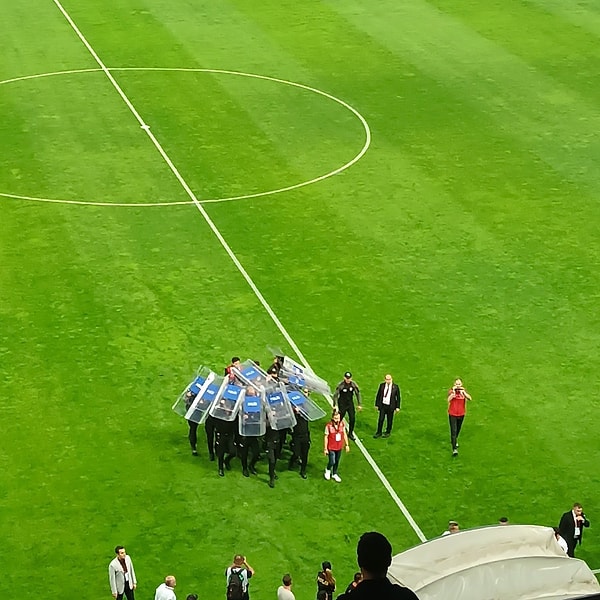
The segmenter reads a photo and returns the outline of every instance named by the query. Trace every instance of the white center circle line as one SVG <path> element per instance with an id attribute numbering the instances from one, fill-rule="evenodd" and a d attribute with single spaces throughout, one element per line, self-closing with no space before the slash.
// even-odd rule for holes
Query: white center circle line
<path id="1" fill-rule="evenodd" d="M 218 69 L 191 68 L 143 67 L 113 67 L 106 70 L 110 72 L 174 72 L 207 73 L 230 75 L 275 82 L 311 92 L 333 101 L 352 113 L 360 122 L 364 132 L 365 139 L 360 151 L 350 160 L 333 170 L 309 180 L 271 190 L 247 194 L 217 198 L 197 199 L 199 203 L 204 204 L 243 200 L 268 196 L 290 191 L 314 184 L 339 174 L 352 166 L 362 158 L 369 148 L 371 143 L 371 133 L 368 123 L 359 111 L 343 100 L 315 87 L 279 78 L 269 76 L 237 71 Z M 135 207 L 139 208 L 177 206 L 194 204 L 194 200 L 171 202 L 147 202 L 143 203 L 125 202 L 107 202 L 83 200 L 73 200 L 37 197 L 28 195 L 21 195 L 5 192 L 0 192 L 0 197 L 11 198 L 21 200 L 53 203 L 113 207 Z M 0 81 L 0 85 L 54 76 L 96 72 L 104 72 L 101 68 L 80 69 L 60 71 L 23 76 Z"/>

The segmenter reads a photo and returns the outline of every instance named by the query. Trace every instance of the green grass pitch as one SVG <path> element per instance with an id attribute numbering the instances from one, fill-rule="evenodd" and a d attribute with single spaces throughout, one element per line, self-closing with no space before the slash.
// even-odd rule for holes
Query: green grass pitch
<path id="1" fill-rule="evenodd" d="M 306 88 L 214 70 L 263 75 L 320 90 L 348 104 L 366 119 L 372 136 L 369 149 L 355 164 L 332 177 L 282 193 L 201 205 L 314 370 L 334 385 L 349 368 L 364 392 L 364 407 L 356 431 L 428 539 L 441 533 L 451 517 L 465 528 L 494 523 L 504 514 L 516 523 L 556 524 L 561 513 L 580 500 L 592 524 L 577 555 L 600 568 L 598 455 L 600 326 L 599 305 L 600 145 L 600 7 L 590 0 L 377 0 L 263 0 L 63 0 L 69 23 L 55 1 L 1 2 L 0 105 L 0 420 L 1 594 L 15 598 L 110 598 L 106 570 L 115 544 L 126 544 L 139 576 L 138 598 L 150 598 L 166 573 L 177 575 L 179 598 L 193 591 L 208 599 L 225 593 L 223 571 L 235 552 L 244 552 L 258 573 L 250 588 L 254 600 L 273 598 L 283 572 L 292 573 L 297 600 L 313 599 L 319 563 L 330 559 L 341 587 L 353 578 L 356 539 L 365 530 L 380 529 L 400 552 L 420 541 L 355 445 L 342 460 L 340 486 L 322 479 L 321 423 L 315 423 L 307 482 L 282 466 L 275 490 L 267 487 L 266 464 L 257 478 L 243 479 L 238 462 L 223 480 L 206 457 L 202 435 L 200 458 L 189 455 L 186 424 L 169 409 L 200 363 L 221 369 L 234 354 L 267 362 L 269 343 L 293 351 L 190 198 L 200 201 L 257 194 L 309 182 L 354 160 L 368 139 L 358 115 L 333 99 Z M 403 387 L 403 409 L 390 440 L 374 440 L 374 390 L 388 371 Z M 456 461 L 450 457 L 445 394 L 457 374 L 473 396 Z M 23 200 L 16 197 L 136 205 L 125 207 Z M 89 49 L 113 75 L 129 107 Z M 140 125 L 146 123 L 165 157 Z"/>

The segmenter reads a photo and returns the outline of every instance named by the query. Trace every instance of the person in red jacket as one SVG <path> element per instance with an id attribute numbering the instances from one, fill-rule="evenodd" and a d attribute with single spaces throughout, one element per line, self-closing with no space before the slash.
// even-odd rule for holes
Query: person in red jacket
<path id="1" fill-rule="evenodd" d="M 457 378 L 448 393 L 448 410 L 452 451 L 453 456 L 458 456 L 458 439 L 462 426 L 466 412 L 466 401 L 471 399 L 470 395 L 463 386 L 462 380 Z"/>
<path id="2" fill-rule="evenodd" d="M 346 452 L 349 452 L 349 445 L 344 423 L 337 408 L 334 407 L 331 420 L 326 426 L 324 434 L 324 454 L 328 459 L 328 463 L 324 475 L 326 480 L 332 479 L 338 483 L 341 482 L 341 478 L 338 474 L 338 469 L 342 451 L 345 447 Z"/>

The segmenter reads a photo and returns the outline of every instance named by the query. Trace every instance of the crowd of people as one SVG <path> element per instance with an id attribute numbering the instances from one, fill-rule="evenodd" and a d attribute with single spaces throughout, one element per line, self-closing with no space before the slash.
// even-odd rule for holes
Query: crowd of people
<path id="1" fill-rule="evenodd" d="M 299 474 L 303 479 L 307 479 L 307 467 L 311 443 L 309 420 L 294 404 L 295 424 L 292 428 L 275 429 L 268 420 L 263 435 L 243 435 L 239 425 L 239 416 L 232 420 L 219 419 L 209 413 L 203 417 L 209 461 L 217 462 L 217 474 L 222 477 L 232 468 L 232 461 L 239 457 L 243 477 L 249 477 L 257 474 L 257 463 L 265 457 L 268 464 L 269 486 L 274 488 L 277 478 L 277 464 L 284 456 L 285 451 L 289 450 L 288 469 L 299 467 Z M 324 478 L 340 483 L 339 465 L 342 454 L 350 450 L 349 440 L 355 440 L 356 413 L 363 409 L 361 391 L 351 372 L 346 371 L 333 392 L 331 417 L 324 429 L 323 452 L 326 458 Z M 378 414 L 377 426 L 373 438 L 387 437 L 391 435 L 394 417 L 401 409 L 401 390 L 390 374 L 386 374 L 375 395 L 374 404 Z M 245 386 L 245 398 L 258 395 L 257 388 L 239 380 L 241 366 L 240 357 L 234 356 L 224 371 L 224 377 L 233 383 Z M 288 380 L 282 370 L 284 357 L 276 355 L 266 371 L 267 382 L 288 385 Z M 192 454 L 198 456 L 198 431 L 199 423 L 197 419 L 188 419 L 188 438 Z M 192 405 L 198 392 L 190 385 L 185 392 L 185 405 L 188 410 Z M 297 389 L 308 398 L 310 394 L 310 388 L 299 388 L 295 383 L 292 388 Z M 452 404 L 455 413 L 460 402 L 457 398 Z M 260 361 L 253 361 L 253 365 L 260 366 Z"/>
<path id="2" fill-rule="evenodd" d="M 357 546 L 357 563 L 360 569 L 342 593 L 336 596 L 342 600 L 364 600 L 375 598 L 382 600 L 417 600 L 417 596 L 409 589 L 390 582 L 386 575 L 392 562 L 392 546 L 385 536 L 378 532 L 366 532 L 359 538 Z M 137 582 L 132 560 L 123 546 L 117 546 L 115 550 L 116 558 L 109 563 L 109 582 L 113 598 L 117 600 L 135 600 L 134 593 L 137 587 Z M 225 571 L 225 600 L 250 600 L 250 580 L 255 576 L 255 570 L 249 565 L 245 556 L 237 553 Z M 315 582 L 316 600 L 332 600 L 337 590 L 337 583 L 332 571 L 332 564 L 328 561 L 323 561 L 321 570 L 317 574 Z M 176 600 L 176 577 L 169 574 L 156 589 L 154 600 Z M 281 585 L 276 589 L 277 600 L 295 600 L 292 576 L 288 572 L 282 576 Z M 198 594 L 188 594 L 185 600 L 198 600 Z"/>
<path id="3" fill-rule="evenodd" d="M 284 456 L 284 451 L 289 450 L 288 469 L 299 467 L 299 474 L 303 479 L 307 479 L 307 467 L 311 443 L 309 420 L 294 404 L 295 425 L 289 428 L 277 429 L 267 420 L 263 435 L 244 435 L 239 425 L 239 415 L 232 420 L 218 418 L 208 413 L 203 417 L 209 461 L 217 461 L 217 474 L 222 477 L 232 468 L 232 461 L 239 457 L 243 477 L 257 475 L 257 463 L 265 457 L 268 464 L 269 486 L 274 488 L 277 478 L 277 464 Z M 333 409 L 330 420 L 325 426 L 323 452 L 327 459 L 323 478 L 340 483 L 339 465 L 342 453 L 350 451 L 349 440 L 355 440 L 356 413 L 363 410 L 361 389 L 347 370 L 333 391 L 332 400 Z M 374 404 L 378 414 L 377 422 L 373 439 L 390 437 L 393 428 L 394 416 L 400 412 L 402 404 L 401 389 L 390 374 L 386 374 L 375 395 Z M 472 400 L 461 379 L 457 377 L 448 392 L 447 398 L 451 448 L 452 456 L 458 456 L 459 438 L 465 418 L 467 402 Z M 224 371 L 224 377 L 231 382 L 244 386 L 246 398 L 258 395 L 257 387 L 239 381 L 240 357 L 234 356 Z M 288 385 L 288 380 L 282 370 L 284 357 L 276 355 L 265 373 L 268 383 Z M 198 420 L 188 418 L 189 432 L 188 437 L 192 454 L 198 456 Z M 186 409 L 191 406 L 197 394 L 190 385 L 185 392 Z M 311 390 L 293 385 L 308 398 Z M 259 368 L 260 362 L 255 360 L 252 364 Z"/>
<path id="4" fill-rule="evenodd" d="M 390 600 L 417 599 L 416 595 L 408 589 L 391 583 L 387 577 L 387 573 L 392 561 L 392 546 L 385 536 L 377 532 L 366 532 L 360 538 L 357 545 L 357 563 L 360 569 L 342 593 L 335 597 L 341 600 L 364 600 L 374 598 Z M 115 548 L 115 558 L 110 561 L 108 569 L 109 583 L 112 595 L 117 600 L 134 600 L 137 581 L 133 561 L 122 545 Z M 554 528 L 557 543 L 569 557 L 574 557 L 576 546 L 582 542 L 583 532 L 590 524 L 580 503 L 574 503 L 572 509 L 562 515 L 558 527 Z M 226 600 L 249 600 L 250 583 L 256 572 L 243 554 L 235 554 L 232 563 L 225 569 L 225 590 Z M 316 600 L 333 600 L 335 593 L 339 591 L 330 561 L 323 561 L 316 578 Z M 154 600 L 176 600 L 176 577 L 169 574 L 156 589 Z M 295 600 L 292 576 L 288 572 L 282 576 L 281 584 L 276 591 L 277 600 Z M 460 530 L 458 522 L 451 520 L 442 536 L 458 534 Z M 500 517 L 498 525 L 509 525 L 508 517 Z M 198 600 L 197 594 L 188 594 L 185 600 Z"/>

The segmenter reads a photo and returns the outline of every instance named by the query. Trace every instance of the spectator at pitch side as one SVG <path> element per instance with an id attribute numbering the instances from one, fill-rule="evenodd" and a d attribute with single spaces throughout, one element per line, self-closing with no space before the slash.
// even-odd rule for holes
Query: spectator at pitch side
<path id="1" fill-rule="evenodd" d="M 295 600 L 295 597 L 292 591 L 292 576 L 288 573 L 283 576 L 282 581 L 282 585 L 278 587 L 277 594 L 277 600 Z"/>
<path id="2" fill-rule="evenodd" d="M 336 581 L 332 571 L 332 566 L 329 561 L 325 561 L 322 563 L 322 567 L 317 576 L 317 599 L 320 593 L 322 598 L 324 595 L 324 600 L 332 600 L 336 587 Z"/>
<path id="3" fill-rule="evenodd" d="M 386 537 L 377 532 L 363 533 L 357 544 L 357 561 L 363 576 L 362 580 L 352 592 L 339 595 L 337 600 L 418 600 L 417 596 L 409 589 L 396 584 L 392 584 L 387 577 L 387 571 L 392 562 L 392 547 Z"/>

